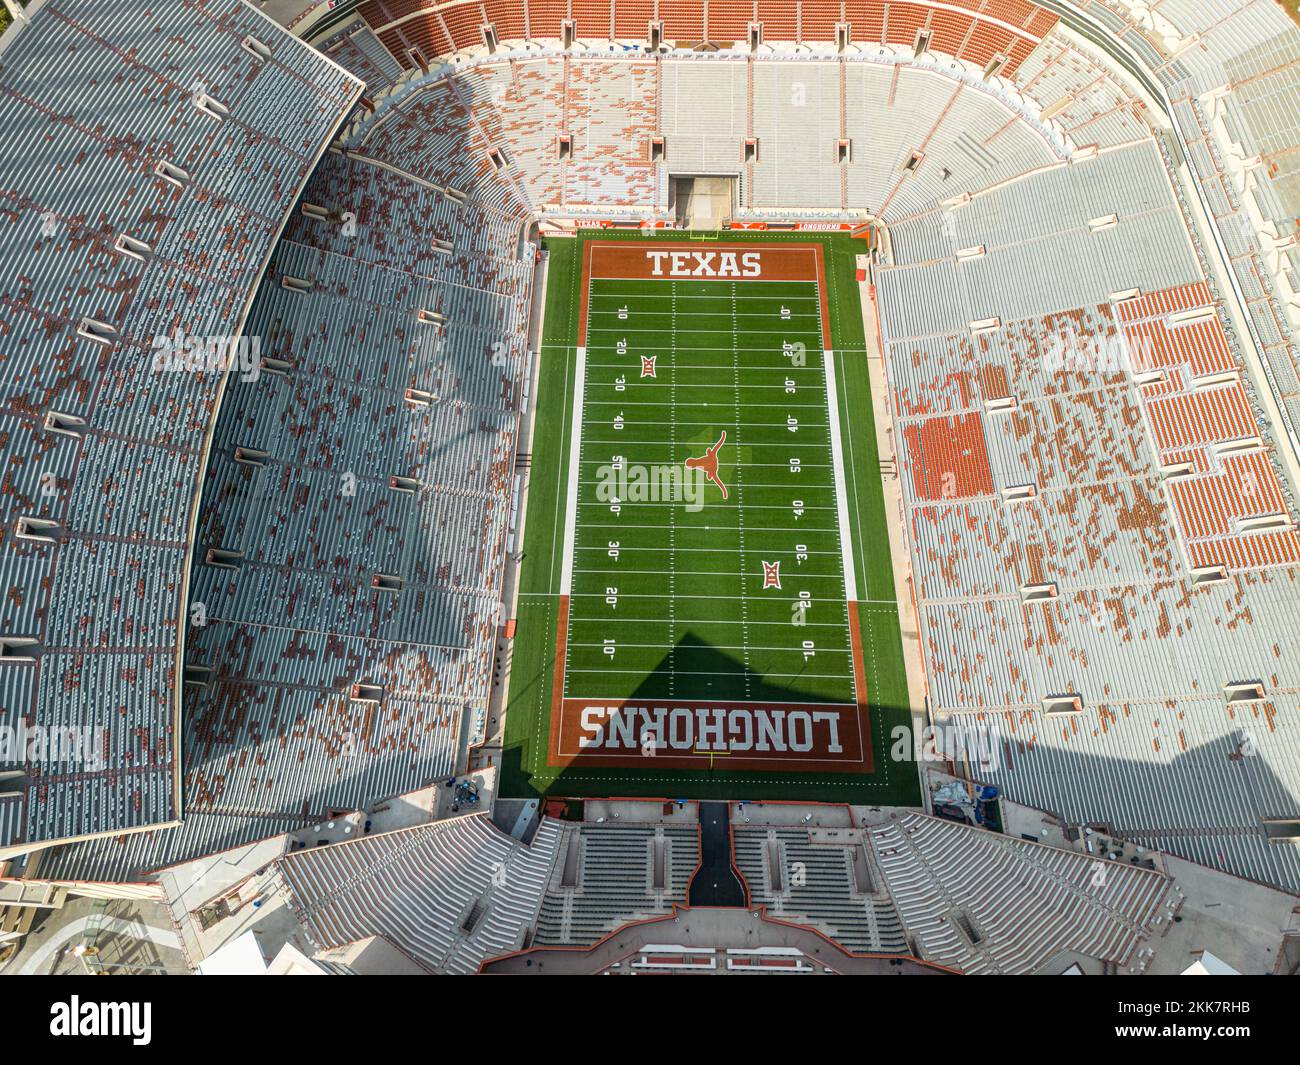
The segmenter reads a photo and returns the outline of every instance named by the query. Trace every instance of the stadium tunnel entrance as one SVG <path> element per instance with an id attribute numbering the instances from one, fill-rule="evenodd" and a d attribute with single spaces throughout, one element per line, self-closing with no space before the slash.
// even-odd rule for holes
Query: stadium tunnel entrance
<path id="1" fill-rule="evenodd" d="M 671 176 L 669 210 L 678 227 L 693 230 L 715 231 L 723 228 L 723 223 L 731 218 L 734 208 L 737 176 Z"/>
<path id="2" fill-rule="evenodd" d="M 726 802 L 700 802 L 699 807 L 700 841 L 701 850 L 700 863 L 688 887 L 688 902 L 691 907 L 745 907 L 748 893 L 741 877 L 732 862 L 732 843 L 730 825 L 730 804 Z"/>

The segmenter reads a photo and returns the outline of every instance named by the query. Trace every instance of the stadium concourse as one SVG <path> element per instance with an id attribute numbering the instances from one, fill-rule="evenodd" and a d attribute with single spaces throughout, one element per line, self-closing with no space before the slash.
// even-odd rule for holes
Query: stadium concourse
<path id="1" fill-rule="evenodd" d="M 1300 29 L 1273 0 L 269 0 L 4 0 L 0 85 L 12 150 L 0 160 L 5 286 L 0 303 L 5 599 L 0 618 L 0 945 L 21 965 L 107 931 L 77 915 L 107 900 L 172 938 L 180 970 L 302 972 L 1183 972 L 1192 963 L 1289 974 L 1300 960 L 1300 541 L 1294 491 L 1300 475 L 1300 168 Z M 652 800 L 615 800 L 518 785 L 520 748 L 547 728 L 516 627 L 525 528 L 563 507 L 558 410 L 537 403 L 577 362 L 560 247 L 600 235 L 662 235 L 689 222 L 693 180 L 731 190 L 726 225 L 736 240 L 856 242 L 857 279 L 829 287 L 835 320 L 851 315 L 862 339 L 825 354 L 869 372 L 873 388 L 835 431 L 879 460 L 871 491 L 850 504 L 881 527 L 869 546 L 897 583 L 880 594 L 900 663 L 902 741 L 876 751 L 919 789 L 920 805 L 817 804 L 791 773 L 777 802 L 681 784 Z M 745 905 L 712 906 L 727 893 L 699 876 L 733 868 Z"/>

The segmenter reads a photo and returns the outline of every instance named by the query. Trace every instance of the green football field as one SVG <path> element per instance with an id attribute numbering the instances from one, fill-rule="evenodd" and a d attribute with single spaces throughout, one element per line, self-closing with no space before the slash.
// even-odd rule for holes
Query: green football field
<path id="1" fill-rule="evenodd" d="M 917 801 L 915 766 L 888 761 L 890 731 L 909 719 L 854 262 L 866 243 L 843 236 L 724 236 L 727 245 L 818 244 L 825 260 L 824 292 L 816 280 L 584 278 L 584 245 L 612 238 L 604 232 L 551 240 L 539 385 L 529 468 L 520 589 L 510 667 L 501 791 L 506 796 L 650 795 L 663 797 L 796 798 L 904 805 Z M 864 705 L 871 772 L 792 769 L 777 762 L 741 769 L 725 756 L 615 765 L 555 756 L 554 718 L 568 701 L 701 701 L 708 705 Z M 706 460 L 711 448 L 717 454 L 716 483 L 685 462 Z"/>
<path id="2" fill-rule="evenodd" d="M 752 699 L 760 685 L 766 698 L 852 700 L 855 696 L 835 491 L 818 295 L 816 283 L 683 280 L 596 280 L 591 282 L 583 396 L 583 428 L 567 645 L 566 696 Z M 728 492 L 684 469 L 685 459 L 702 456 L 720 440 L 718 477 Z M 781 586 L 764 588 L 764 563 L 776 564 Z M 655 358 L 655 377 L 642 377 L 642 352 Z M 689 501 L 672 475 L 679 471 L 693 483 Z"/>

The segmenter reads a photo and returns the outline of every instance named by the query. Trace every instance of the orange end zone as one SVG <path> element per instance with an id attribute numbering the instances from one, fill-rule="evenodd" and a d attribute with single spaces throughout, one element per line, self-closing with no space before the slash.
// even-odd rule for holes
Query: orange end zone
<path id="1" fill-rule="evenodd" d="M 823 344 L 829 346 L 831 333 L 822 244 L 791 244 L 775 245 L 658 241 L 589 241 L 584 245 L 580 305 L 579 345 L 586 346 L 590 281 L 596 279 L 639 280 L 704 280 L 795 281 L 816 282 L 818 286 Z"/>
<path id="2" fill-rule="evenodd" d="M 548 741 L 548 766 L 563 767 L 579 763 L 594 767 L 627 767 L 675 769 L 723 768 L 736 770 L 811 771 L 842 773 L 873 773 L 874 767 L 857 603 L 848 603 L 855 686 L 859 696 L 856 704 L 621 699 L 564 697 L 569 596 L 559 597 Z M 647 753 L 646 738 L 653 738 L 654 754 Z"/>
<path id="3" fill-rule="evenodd" d="M 864 738 L 862 746 L 864 767 L 861 772 L 870 773 L 874 772 L 874 760 L 872 748 L 869 741 L 870 725 L 870 718 L 867 683 L 865 673 L 865 662 L 862 641 L 859 605 L 856 601 L 850 601 L 847 605 L 858 715 Z"/>

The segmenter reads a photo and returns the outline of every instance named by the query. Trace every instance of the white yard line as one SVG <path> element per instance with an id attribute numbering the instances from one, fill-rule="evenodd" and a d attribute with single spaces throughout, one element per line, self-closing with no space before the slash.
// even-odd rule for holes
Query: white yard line
<path id="1" fill-rule="evenodd" d="M 662 547 L 658 545 L 650 546 L 634 546 L 622 545 L 620 549 L 621 553 L 627 553 L 639 551 L 662 554 Z M 679 547 L 674 550 L 678 553 L 699 553 L 714 554 L 718 553 L 718 549 L 709 547 Z M 602 545 L 578 545 L 576 550 L 585 551 L 597 551 L 603 553 L 608 549 Z M 813 556 L 822 555 L 833 555 L 837 556 L 841 553 L 837 549 L 833 551 L 813 549 L 809 549 L 806 554 Z M 600 572 L 606 572 L 603 568 Z"/>
<path id="2" fill-rule="evenodd" d="M 677 353 L 710 352 L 733 352 L 733 347 L 703 346 L 675 346 L 673 350 Z M 764 372 L 779 373 L 787 377 L 792 369 L 788 367 L 748 367 L 746 372 L 751 374 Z M 731 364 L 694 364 L 685 368 L 693 371 L 703 369 L 729 369 Z M 764 349 L 746 347 L 739 350 L 745 354 L 762 354 Z M 626 364 L 614 363 L 599 363 L 593 362 L 593 366 L 610 367 L 620 367 Z M 603 345 L 588 344 L 588 347 L 599 350 Z"/>
<path id="3" fill-rule="evenodd" d="M 570 595 L 571 588 L 580 476 L 586 358 L 586 348 L 581 346 L 576 349 L 575 374 L 568 480 L 566 491 L 566 518 L 560 590 L 561 595 Z"/>
<path id="4" fill-rule="evenodd" d="M 652 391 L 658 388 L 674 388 L 675 384 L 670 380 L 672 366 L 661 367 L 663 379 L 642 380 L 638 382 L 639 388 Z M 726 389 L 730 393 L 734 386 L 728 383 L 724 384 L 699 383 L 691 382 L 688 387 L 692 389 Z M 780 389 L 784 392 L 785 386 L 783 381 L 769 385 L 745 383 L 744 387 L 746 391 L 760 389 Z M 592 361 L 588 364 L 592 368 L 623 369 L 625 364 L 618 363 L 602 363 Z M 725 369 L 725 367 L 694 366 L 688 368 L 692 373 L 705 369 Z M 803 384 L 799 386 L 806 391 L 818 391 L 817 386 Z M 776 372 L 785 373 L 779 367 Z"/>
<path id="5" fill-rule="evenodd" d="M 752 643 L 747 640 L 740 644 L 710 643 L 710 650 L 746 652 L 752 651 L 784 653 L 797 655 L 803 653 L 800 647 L 787 645 L 773 646 Z M 618 645 L 620 650 L 635 649 L 663 651 L 662 643 L 631 643 L 625 642 Z M 817 652 L 821 655 L 851 655 L 851 648 L 838 649 L 834 648 L 819 648 Z M 602 649 L 604 642 L 574 642 L 569 644 L 570 648 Z M 744 620 L 717 624 L 738 625 L 744 630 L 749 625 Z"/>
<path id="6" fill-rule="evenodd" d="M 634 288 L 624 292 L 608 287 L 602 287 L 602 292 L 593 295 L 592 300 L 631 296 L 641 299 L 673 299 L 672 293 L 646 293 L 642 290 Z M 723 300 L 730 298 L 725 294 L 684 294 L 677 293 L 678 300 Z M 800 295 L 790 295 L 783 298 L 792 302 L 800 301 L 816 303 L 819 297 L 815 294 L 810 296 Z M 693 280 L 681 278 L 681 279 L 664 279 L 665 283 L 672 285 L 679 281 Z M 748 298 L 759 299 L 766 301 L 771 299 L 771 295 L 765 294 L 760 297 L 752 295 Z M 786 284 L 808 284 L 808 282 L 794 281 Z M 737 293 L 736 298 L 745 299 L 745 294 Z M 621 279 L 597 279 L 595 280 L 616 281 Z"/>
<path id="7" fill-rule="evenodd" d="M 757 483 L 748 486 L 752 488 L 773 489 L 781 489 L 788 488 L 789 484 L 765 483 Z M 834 488 L 832 484 L 816 485 L 809 484 L 814 478 L 808 478 L 806 491 L 830 491 Z M 602 477 L 594 479 L 584 479 L 581 483 L 587 486 L 598 486 L 606 483 Z M 804 464 L 800 470 L 805 472 L 812 467 Z M 660 505 L 673 506 L 662 500 Z M 829 469 L 829 465 L 816 467 L 822 469 Z"/>
<path id="8" fill-rule="evenodd" d="M 716 311 L 678 311 L 678 317 L 698 317 L 712 319 L 716 317 Z M 770 310 L 754 312 L 735 312 L 736 318 L 751 317 L 762 318 L 768 321 L 772 318 Z M 799 319 L 819 319 L 819 312 L 810 312 L 808 313 L 793 313 L 784 321 L 791 321 Z M 716 332 L 716 330 L 704 329 L 699 332 Z M 720 300 L 725 297 L 716 297 Z"/>
<path id="9" fill-rule="evenodd" d="M 640 447 L 662 446 L 664 442 L 656 440 L 635 440 L 635 434 L 630 432 L 622 437 L 605 439 L 590 439 L 586 442 L 612 445 L 623 444 L 635 444 Z M 750 448 L 808 448 L 825 449 L 825 443 L 789 443 L 779 440 L 767 442 L 761 441 L 746 444 Z M 736 428 L 765 428 L 778 431 L 785 428 L 768 423 L 747 423 Z M 683 424 L 693 427 L 708 427 L 717 423 L 711 422 L 689 422 Z M 829 427 L 813 425 L 809 428 L 826 429 Z"/>
<path id="10" fill-rule="evenodd" d="M 834 473 L 837 517 L 845 587 L 847 599 L 851 602 L 857 601 L 856 573 L 853 566 L 852 547 L 847 506 L 847 495 L 842 451 L 837 388 L 833 352 L 824 351 L 824 360 Z"/>
<path id="11" fill-rule="evenodd" d="M 580 668 L 570 667 L 566 670 L 566 674 L 620 675 L 646 677 L 648 672 L 645 667 L 627 669 L 606 665 L 595 668 Z M 795 673 L 763 671 L 762 679 L 831 679 L 843 681 L 846 675 L 842 672 L 828 674 L 801 670 Z M 677 676 L 699 676 L 715 678 L 724 677 L 731 678 L 736 674 L 721 674 L 716 669 L 706 671 L 678 670 L 674 671 Z M 764 699 L 764 705 L 783 705 L 775 701 Z M 790 653 L 799 653 L 797 648 Z M 696 698 L 709 698 L 707 695 Z M 802 703 L 794 705 L 808 705 Z"/>
<path id="12" fill-rule="evenodd" d="M 620 500 L 620 506 L 624 508 L 639 507 L 647 507 L 662 508 L 666 505 L 656 500 Z M 749 504 L 748 509 L 752 511 L 757 510 L 767 510 L 790 511 L 790 504 Z M 827 505 L 818 505 L 804 504 L 804 512 L 817 511 L 829 511 L 837 508 Z M 675 513 L 684 507 L 671 506 L 670 512 Z M 825 491 L 824 487 L 818 490 Z"/>
<path id="13" fill-rule="evenodd" d="M 708 407 L 712 405 L 707 401 L 683 401 L 675 402 L 622 400 L 624 401 L 611 401 L 611 405 L 617 405 L 623 408 L 630 407 L 669 407 L 675 409 L 681 407 Z M 744 405 L 748 408 L 806 409 L 819 410 L 823 405 L 819 403 L 756 403 L 748 402 Z M 654 424 L 669 424 L 670 422 L 658 423 Z"/>
<path id="14" fill-rule="evenodd" d="M 632 525 L 627 523 L 587 522 L 583 524 L 585 529 L 640 529 L 663 530 L 670 526 L 658 524 L 644 524 Z M 798 532 L 787 526 L 769 527 L 746 526 L 746 533 L 758 532 L 779 533 L 788 535 Z M 815 533 L 831 533 L 836 531 L 836 525 L 824 526 L 803 523 L 803 528 Z M 739 531 L 734 528 L 730 529 L 720 526 L 721 531 Z M 831 508 L 820 508 L 827 511 Z"/>
<path id="15" fill-rule="evenodd" d="M 836 632 L 842 631 L 844 625 L 839 622 L 810 622 L 805 622 L 804 629 L 830 629 Z M 626 615 L 619 620 L 626 623 L 661 623 L 663 619 L 662 614 L 648 617 L 630 617 Z M 751 620 L 747 623 L 751 626 L 763 626 L 789 628 L 790 623 L 786 620 L 774 621 Z M 732 622 L 709 620 L 691 620 L 692 626 L 709 627 L 729 626 L 737 623 Z M 574 614 L 572 618 L 577 621 L 604 622 L 608 617 L 603 614 L 593 614 L 589 616 Z M 577 596 L 580 605 L 584 597 Z M 586 596 L 587 599 L 595 599 L 595 596 Z M 790 649 L 787 645 L 786 650 Z"/>
<path id="16" fill-rule="evenodd" d="M 682 575 L 700 577 L 722 577 L 733 578 L 737 576 L 734 570 L 719 571 L 715 570 L 701 570 L 684 568 L 679 571 Z M 823 573 L 819 574 L 801 570 L 799 579 L 810 580 L 840 580 L 838 573 Z M 619 569 L 620 574 L 637 575 L 662 576 L 663 571 L 659 569 Z M 607 569 L 596 567 L 575 569 L 577 573 L 600 575 L 608 573 Z M 749 575 L 742 570 L 742 574 Z"/>

